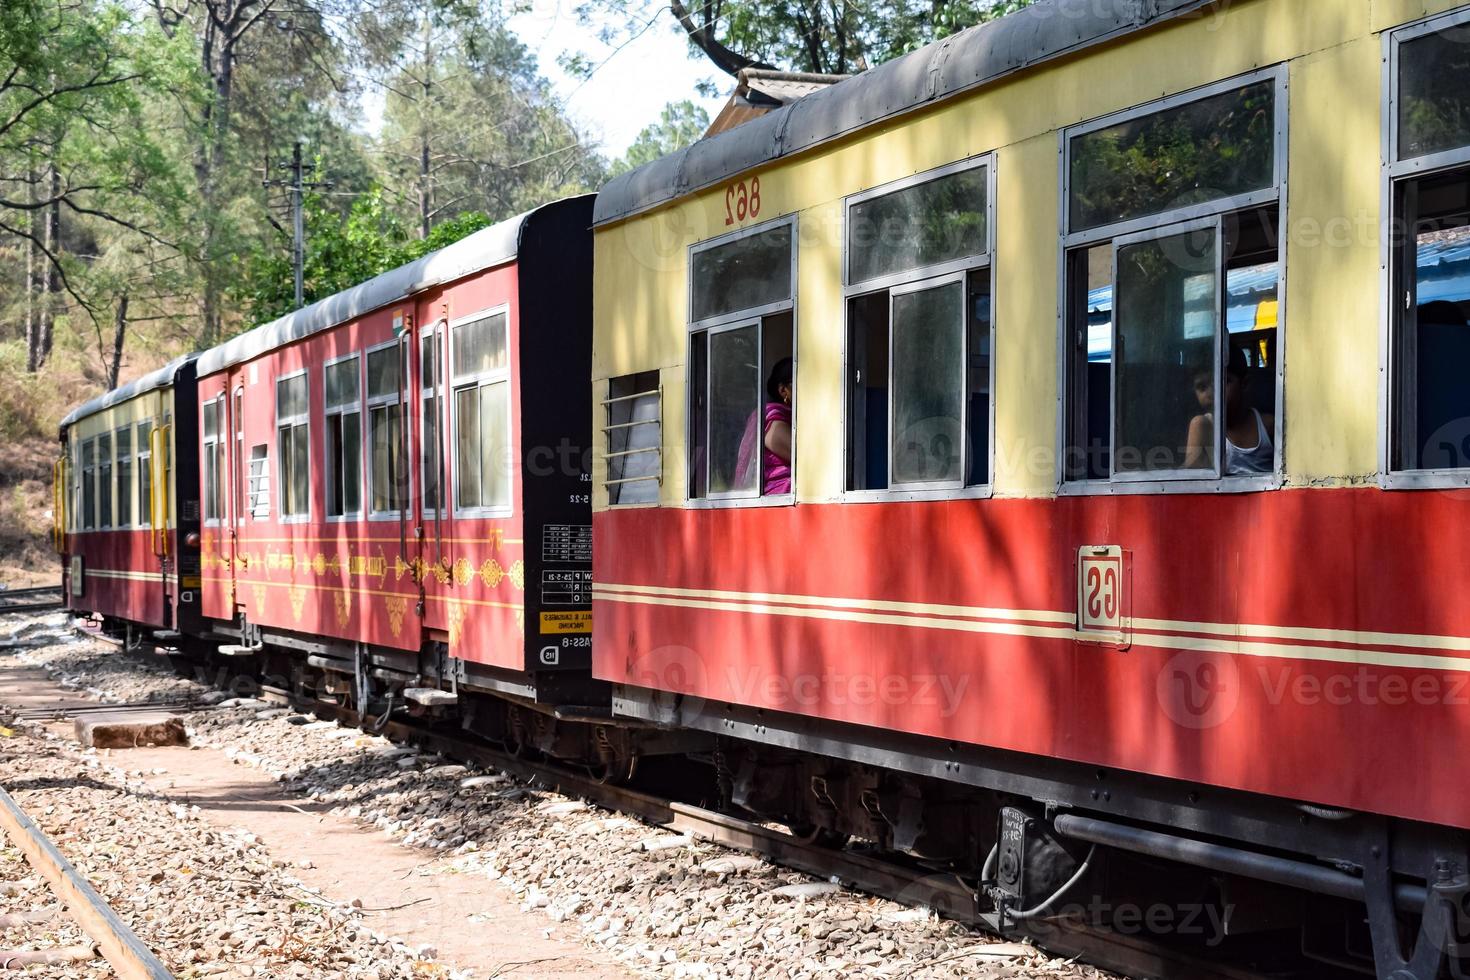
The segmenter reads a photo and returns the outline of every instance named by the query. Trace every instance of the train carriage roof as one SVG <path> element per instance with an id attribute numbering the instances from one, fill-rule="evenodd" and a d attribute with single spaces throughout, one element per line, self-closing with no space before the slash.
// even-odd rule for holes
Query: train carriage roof
<path id="1" fill-rule="evenodd" d="M 198 373 L 201 378 L 407 298 L 426 289 L 448 283 L 517 258 L 525 225 L 539 212 L 563 203 L 557 200 L 473 233 L 466 238 L 248 331 L 200 355 Z"/>
<path id="2" fill-rule="evenodd" d="M 1016 72 L 1117 39 L 1202 9 L 1213 0 L 1038 0 L 1033 5 L 989 23 L 973 27 L 819 91 L 737 127 L 705 139 L 610 181 L 596 197 L 593 226 L 614 222 L 719 183 L 758 166 L 938 102 Z"/>
<path id="3" fill-rule="evenodd" d="M 71 411 L 59 424 L 63 430 L 79 420 L 148 392 L 173 385 L 179 370 L 200 356 L 192 353 L 178 358 L 163 367 L 92 399 Z"/>

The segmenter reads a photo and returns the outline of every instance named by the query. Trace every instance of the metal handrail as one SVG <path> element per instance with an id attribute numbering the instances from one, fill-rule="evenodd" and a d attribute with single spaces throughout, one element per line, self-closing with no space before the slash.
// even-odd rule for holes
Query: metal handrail
<path id="1" fill-rule="evenodd" d="M 169 422 L 159 428 L 163 437 L 160 442 L 163 449 L 161 472 L 164 478 L 160 480 L 161 491 L 159 495 L 160 507 L 160 522 L 161 528 L 160 539 L 162 548 L 158 555 L 167 561 L 170 553 L 170 545 L 168 531 L 168 519 L 171 499 L 169 487 L 167 483 L 168 464 L 168 440 L 172 433 L 173 423 Z"/>
<path id="2" fill-rule="evenodd" d="M 66 529 L 65 482 L 67 457 L 64 455 L 57 458 L 53 465 L 53 548 L 59 554 L 64 553 Z"/>
<path id="3" fill-rule="evenodd" d="M 606 486 L 615 486 L 638 482 L 647 482 L 651 481 L 658 482 L 661 486 L 662 480 L 661 473 L 657 475 L 644 476 L 629 478 L 622 478 L 614 480 L 608 480 L 604 481 Z"/>
<path id="4" fill-rule="evenodd" d="M 661 394 L 662 388 L 662 384 L 658 388 L 634 393 L 629 395 L 613 397 L 601 400 L 601 405 L 606 406 L 647 396 L 654 394 Z"/>
<path id="5" fill-rule="evenodd" d="M 615 458 L 648 453 L 662 453 L 662 447 L 657 446 L 638 449 L 607 453 L 606 458 Z"/>
<path id="6" fill-rule="evenodd" d="M 160 510 L 158 500 L 161 479 L 163 427 L 156 424 L 150 429 L 149 438 L 150 456 L 149 460 L 150 476 L 149 487 L 150 547 L 155 556 L 162 557 L 158 538 L 164 522 L 160 517 Z"/>
<path id="7" fill-rule="evenodd" d="M 650 419 L 640 420 L 623 423 L 609 424 L 602 427 L 602 429 L 605 433 L 617 430 L 629 428 L 642 425 L 657 424 L 661 424 L 661 418 L 656 419 Z"/>

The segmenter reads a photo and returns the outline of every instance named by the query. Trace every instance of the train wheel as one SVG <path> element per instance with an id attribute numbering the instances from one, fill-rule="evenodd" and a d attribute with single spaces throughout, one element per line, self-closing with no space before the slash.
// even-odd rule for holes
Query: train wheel
<path id="1" fill-rule="evenodd" d="M 625 785 L 631 781 L 637 769 L 638 758 L 635 754 L 628 756 L 605 761 L 597 768 L 595 774 L 600 783 L 611 785 Z"/>
<path id="2" fill-rule="evenodd" d="M 842 849 L 849 841 L 850 835 L 812 824 L 797 823 L 788 825 L 789 832 L 802 843 L 826 849 L 837 850 Z"/>

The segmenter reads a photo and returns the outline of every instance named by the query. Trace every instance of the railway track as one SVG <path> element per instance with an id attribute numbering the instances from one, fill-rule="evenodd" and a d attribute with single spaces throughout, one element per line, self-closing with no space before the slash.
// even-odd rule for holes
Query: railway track
<path id="1" fill-rule="evenodd" d="M 20 613 L 31 613 L 64 608 L 64 598 L 61 584 L 23 589 L 0 590 L 0 615 Z"/>
<path id="2" fill-rule="evenodd" d="M 120 918 L 8 793 L 0 788 L 0 829 L 40 877 L 46 881 L 50 890 L 122 980 L 172 980 L 172 974 L 147 946 Z M 31 962 L 56 962 L 45 957 L 58 955 L 54 951 L 40 954 L 11 954 L 0 969 L 21 968 Z M 79 955 L 90 953 L 84 949 Z"/>
<path id="3" fill-rule="evenodd" d="M 974 890 L 953 875 L 938 873 L 893 856 L 854 849 L 839 850 L 812 843 L 766 825 L 627 786 L 611 784 L 569 768 L 516 756 L 478 739 L 416 723 L 391 720 L 375 731 L 391 740 L 540 783 L 556 791 L 637 818 L 677 834 L 689 835 L 760 856 L 776 864 L 905 905 L 929 908 L 946 917 L 997 933 L 995 921 L 980 910 Z M 1039 931 L 1011 927 L 1007 936 L 1045 939 L 1044 948 L 1054 956 L 1073 957 L 1125 976 L 1193 980 L 1263 980 L 1264 974 L 1209 960 L 1135 937 L 1126 937 L 1082 923 L 1062 919 L 1045 921 Z M 326 700 L 299 697 L 289 690 L 265 687 L 259 696 L 354 728 L 362 721 L 356 711 Z"/>
<path id="4" fill-rule="evenodd" d="M 578 769 L 514 755 L 472 735 L 419 722 L 391 720 L 371 729 L 396 742 L 435 752 L 455 760 L 501 771 L 682 835 L 689 835 L 760 856 L 772 863 L 904 904 L 929 908 L 944 916 L 997 934 L 997 923 L 983 911 L 972 888 L 954 876 L 924 868 L 903 857 L 854 848 L 837 849 L 803 840 L 785 831 L 638 788 L 609 783 Z M 1075 958 L 1125 976 L 1190 980 L 1263 980 L 1265 974 L 1136 937 L 1125 936 L 1075 920 L 1050 918 L 1037 928 L 1009 926 L 1004 935 L 1036 939 L 1051 955 Z M 355 710 L 325 699 L 301 696 L 287 689 L 264 686 L 257 697 L 351 727 L 362 727 L 362 720 Z M 177 705 L 139 703 L 131 707 L 188 710 L 207 707 L 195 701 Z M 87 630 L 78 633 L 126 649 L 121 641 Z M 98 705 L 100 711 L 129 706 Z M 80 705 L 68 709 L 85 712 Z"/>

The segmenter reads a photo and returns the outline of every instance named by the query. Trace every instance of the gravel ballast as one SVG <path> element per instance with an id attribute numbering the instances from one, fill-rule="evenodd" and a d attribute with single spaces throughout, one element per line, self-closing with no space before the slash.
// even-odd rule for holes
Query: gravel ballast
<path id="1" fill-rule="evenodd" d="M 43 668 L 68 688 L 108 702 L 172 702 L 209 697 L 216 705 L 182 713 L 192 744 L 219 750 L 235 762 L 268 773 L 303 798 L 435 857 L 428 874 L 488 876 L 510 890 L 527 913 L 575 928 L 583 941 L 644 976 L 818 980 L 822 978 L 1058 977 L 1076 980 L 1110 975 L 1019 944 L 1002 943 L 926 911 L 867 896 L 699 839 L 689 839 L 490 770 L 482 770 L 254 700 L 222 695 L 93 639 L 68 634 L 63 616 L 0 624 L 35 643 L 10 651 L 11 662 Z M 353 912 L 306 893 L 245 834 L 226 836 L 189 819 L 188 809 L 148 796 L 147 780 L 122 772 L 126 753 L 88 752 L 28 729 L 21 738 L 0 741 L 0 770 L 7 782 L 32 758 L 65 787 L 35 788 L 21 802 L 28 810 L 49 808 L 44 829 L 86 828 L 83 840 L 57 841 L 128 921 L 174 965 L 194 969 L 217 958 L 226 976 L 246 963 L 256 976 L 394 976 L 449 975 L 449 965 L 416 961 L 411 947 L 372 937 Z M 167 855 L 147 868 L 133 857 Z M 530 964 L 516 975 L 535 975 Z"/>

